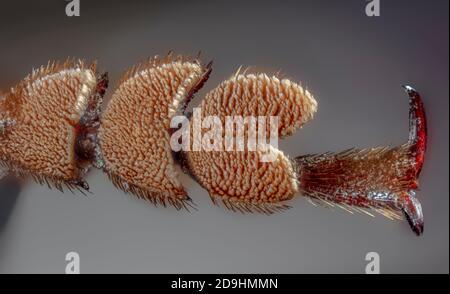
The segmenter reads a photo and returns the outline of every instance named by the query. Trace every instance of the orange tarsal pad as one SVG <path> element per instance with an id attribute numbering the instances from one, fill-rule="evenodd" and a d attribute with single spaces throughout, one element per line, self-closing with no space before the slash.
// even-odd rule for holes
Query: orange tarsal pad
<path id="1" fill-rule="evenodd" d="M 99 97 L 95 64 L 86 66 L 82 61 L 75 62 L 70 60 L 63 63 L 51 63 L 36 70 L 0 98 L 0 162 L 8 171 L 22 176 L 29 175 L 39 182 L 54 186 L 59 189 L 63 187 L 88 189 L 87 183 L 83 180 L 83 176 L 90 165 L 89 161 L 77 155 L 79 134 L 85 132 L 84 127 L 90 122 L 86 115 L 91 109 Z"/>
<path id="2" fill-rule="evenodd" d="M 179 209 L 186 206 L 190 199 L 179 181 L 170 145 L 170 119 L 179 112 L 184 105 L 203 84 L 210 72 L 210 66 L 204 66 L 197 60 L 179 56 L 175 57 L 169 55 L 164 58 L 155 57 L 129 70 L 121 80 L 110 101 L 103 115 L 99 132 L 99 143 L 104 162 L 103 169 L 118 188 L 155 203 L 163 205 L 170 204 Z"/>
<path id="3" fill-rule="evenodd" d="M 208 192 L 215 203 L 222 202 L 227 208 L 244 212 L 251 212 L 255 211 L 269 214 L 289 207 L 283 201 L 291 199 L 298 190 L 298 186 L 295 169 L 290 160 L 282 151 L 269 147 L 274 159 L 269 162 L 263 160 L 263 153 L 260 149 L 248 150 L 246 139 L 243 151 L 233 150 L 229 152 L 223 144 L 221 151 L 192 150 L 183 154 L 185 167 Z M 224 82 L 207 94 L 200 106 L 202 117 L 215 116 L 220 118 L 223 130 L 226 130 L 226 117 L 238 117 L 259 116 L 267 118 L 273 116 L 279 118 L 277 135 L 281 137 L 290 135 L 306 122 L 312 118 L 317 108 L 317 104 L 312 95 L 300 85 L 288 80 L 264 74 L 237 74 Z M 244 137 L 248 138 L 251 131 L 247 128 Z M 269 138 L 269 132 L 265 133 Z"/>

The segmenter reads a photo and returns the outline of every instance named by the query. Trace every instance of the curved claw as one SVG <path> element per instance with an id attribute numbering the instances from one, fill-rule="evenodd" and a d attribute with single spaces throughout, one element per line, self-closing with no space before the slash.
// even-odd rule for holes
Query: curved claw
<path id="1" fill-rule="evenodd" d="M 418 177 L 421 171 L 424 161 L 424 156 L 427 146 L 427 124 L 424 106 L 420 95 L 415 89 L 410 86 L 403 86 L 403 87 L 410 98 L 409 103 L 410 103 L 409 118 L 409 142 L 411 150 L 415 157 L 415 161 L 416 177 Z"/>
<path id="2" fill-rule="evenodd" d="M 415 191 L 418 186 L 418 178 L 424 162 L 424 157 L 427 145 L 427 130 L 424 106 L 420 94 L 409 86 L 404 86 L 409 98 L 409 139 L 407 143 L 393 148 L 384 147 L 365 149 L 351 149 L 336 153 L 329 153 L 300 156 L 294 160 L 297 167 L 299 187 L 302 193 L 308 197 L 334 203 L 367 208 L 373 208 L 377 211 L 386 212 L 388 216 L 391 211 L 402 212 L 414 232 L 418 235 L 423 234 L 424 222 L 422 208 L 420 202 L 415 196 Z"/>
<path id="3" fill-rule="evenodd" d="M 419 236 L 423 234 L 424 228 L 424 222 L 422 208 L 420 203 L 416 197 L 414 191 L 410 191 L 406 193 L 405 197 L 402 201 L 402 210 L 412 230 Z"/>
<path id="4" fill-rule="evenodd" d="M 421 171 L 424 163 L 424 157 L 427 146 L 427 124 L 424 106 L 420 94 L 415 89 L 410 86 L 403 86 L 410 99 L 409 102 L 410 106 L 409 115 L 409 138 L 408 142 L 411 154 L 414 158 L 415 180 L 419 177 Z M 412 190 L 407 192 L 401 203 L 402 210 L 411 228 L 418 236 L 422 234 L 424 229 L 424 223 L 421 205 L 417 198 L 416 199 L 414 190 Z"/>

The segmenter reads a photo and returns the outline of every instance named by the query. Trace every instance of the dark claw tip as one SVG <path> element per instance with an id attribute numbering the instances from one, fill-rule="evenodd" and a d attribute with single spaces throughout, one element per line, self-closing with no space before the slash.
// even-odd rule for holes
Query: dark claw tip
<path id="1" fill-rule="evenodd" d="M 424 224 L 422 220 L 413 220 L 409 214 L 404 210 L 403 210 L 405 217 L 412 230 L 417 236 L 421 236 L 423 234 L 424 230 Z"/>
<path id="2" fill-rule="evenodd" d="M 407 217 L 408 222 L 410 226 L 413 231 L 417 236 L 421 236 L 423 234 L 424 230 L 424 224 L 422 223 L 415 223 L 413 222 Z"/>

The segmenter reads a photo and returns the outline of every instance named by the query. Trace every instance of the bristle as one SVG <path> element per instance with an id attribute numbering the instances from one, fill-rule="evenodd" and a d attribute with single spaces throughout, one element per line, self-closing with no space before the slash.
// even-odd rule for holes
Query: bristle
<path id="1" fill-rule="evenodd" d="M 76 189 L 83 194 L 89 191 L 89 187 L 85 181 L 78 179 L 68 180 L 64 178 L 60 178 L 55 176 L 49 176 L 40 174 L 35 172 L 31 172 L 27 170 L 21 168 L 19 165 L 12 162 L 8 162 L 0 161 L 0 170 L 4 170 L 7 174 L 11 174 L 19 178 L 24 179 L 31 178 L 35 182 L 41 185 L 47 186 L 47 188 L 52 189 L 54 188 L 62 192 L 66 188 L 72 192 Z"/>
<path id="2" fill-rule="evenodd" d="M 144 188 L 131 184 L 124 180 L 119 176 L 112 173 L 106 172 L 109 178 L 115 187 L 127 193 L 130 193 L 141 199 L 147 200 L 156 206 L 161 206 L 166 207 L 167 204 L 172 206 L 178 210 L 184 209 L 190 211 L 191 209 L 196 210 L 195 205 L 189 197 L 178 198 L 169 193 L 163 193 L 156 191 L 150 191 L 149 188 Z"/>
<path id="3" fill-rule="evenodd" d="M 56 61 L 49 61 L 46 66 L 43 65 L 36 69 L 33 69 L 32 73 L 25 78 L 24 82 L 30 84 L 40 79 L 45 78 L 51 75 L 60 73 L 66 70 L 85 70 L 86 66 L 85 61 L 80 59 L 76 60 L 73 58 L 67 58 L 64 62 Z M 93 63 L 87 67 L 87 68 L 95 72 L 96 68 L 95 63 Z"/>
<path id="4" fill-rule="evenodd" d="M 217 195 L 210 195 L 212 201 L 215 205 L 220 206 L 222 205 L 229 210 L 235 212 L 239 212 L 243 214 L 252 213 L 259 213 L 269 215 L 285 211 L 291 208 L 291 206 L 281 203 L 263 203 L 265 202 L 257 203 L 253 203 L 248 201 L 244 201 L 236 199 L 225 199 L 221 196 Z"/>
<path id="5" fill-rule="evenodd" d="M 181 63 L 187 63 L 196 64 L 200 66 L 202 65 L 199 59 L 195 58 L 185 55 L 173 55 L 173 51 L 169 51 L 164 57 L 159 57 L 161 56 L 156 55 L 145 60 L 135 65 L 126 71 L 119 80 L 117 84 L 124 84 L 127 80 L 136 78 L 136 76 L 143 72 L 153 69 L 165 64 L 169 64 L 174 62 Z"/>

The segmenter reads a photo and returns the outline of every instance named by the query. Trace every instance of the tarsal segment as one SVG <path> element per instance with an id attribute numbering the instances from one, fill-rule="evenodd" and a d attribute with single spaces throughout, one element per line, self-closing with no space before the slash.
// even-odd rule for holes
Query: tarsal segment
<path id="1" fill-rule="evenodd" d="M 89 188 L 82 178 L 87 166 L 80 165 L 75 150 L 78 132 L 80 128 L 80 120 L 87 108 L 91 97 L 96 94 L 96 80 L 95 65 L 86 66 L 82 61 L 67 61 L 63 63 L 51 63 L 36 70 L 2 97 L 0 101 L 0 162 L 7 166 L 10 171 L 20 175 L 30 175 L 40 182 L 56 186 L 59 190 L 64 185 L 71 187 Z"/>
<path id="2" fill-rule="evenodd" d="M 116 186 L 139 197 L 161 205 L 171 204 L 178 208 L 182 208 L 189 199 L 178 178 L 173 159 L 170 144 L 170 121 L 180 110 L 209 75 L 210 68 L 202 65 L 196 60 L 180 57 L 169 56 L 165 58 L 154 58 L 131 69 L 125 74 L 113 95 L 102 117 L 99 135 L 99 143 L 104 162 L 104 169 Z"/>
<path id="3" fill-rule="evenodd" d="M 238 74 L 223 82 L 207 94 L 200 106 L 202 117 L 214 116 L 219 118 L 222 131 L 221 135 L 220 151 L 195 150 L 194 148 L 184 154 L 183 161 L 189 171 L 200 184 L 207 189 L 214 202 L 222 202 L 229 209 L 245 212 L 256 212 L 270 213 L 287 208 L 283 201 L 291 199 L 298 189 L 295 171 L 290 161 L 283 153 L 275 147 L 271 146 L 264 150 L 260 148 L 249 148 L 249 139 L 253 138 L 268 143 L 267 139 L 274 134 L 281 137 L 290 135 L 298 128 L 312 118 L 317 108 L 317 103 L 309 92 L 299 85 L 289 80 L 263 74 Z M 244 129 L 244 149 L 239 151 L 236 140 L 232 150 L 227 149 L 226 140 L 234 140 L 238 132 L 236 128 L 232 134 L 232 138 L 226 137 L 227 119 L 236 119 L 240 117 L 244 119 L 251 117 L 257 120 L 259 116 L 266 120 L 266 125 L 257 124 L 255 129 L 249 128 L 248 119 Z M 270 117 L 275 117 L 278 121 L 278 127 L 270 127 Z M 271 160 L 263 160 L 268 151 L 271 155 Z M 258 133 L 259 128 L 267 128 L 265 133 Z M 191 117 L 191 129 L 196 126 Z M 209 130 L 202 129 L 203 137 Z"/>
<path id="4" fill-rule="evenodd" d="M 418 92 L 408 86 L 404 86 L 409 98 L 409 138 L 407 143 L 396 147 L 382 147 L 359 150 L 353 149 L 337 153 L 329 153 L 300 156 L 296 158 L 300 191 L 311 200 L 325 203 L 330 206 L 336 206 L 351 212 L 366 209 L 377 212 L 391 219 L 401 219 L 401 214 L 404 214 L 412 229 L 417 235 L 422 235 L 424 228 L 423 212 L 415 191 L 418 189 L 418 180 L 424 161 L 427 144 L 427 124 L 423 102 Z"/>

